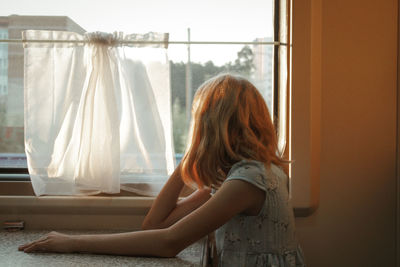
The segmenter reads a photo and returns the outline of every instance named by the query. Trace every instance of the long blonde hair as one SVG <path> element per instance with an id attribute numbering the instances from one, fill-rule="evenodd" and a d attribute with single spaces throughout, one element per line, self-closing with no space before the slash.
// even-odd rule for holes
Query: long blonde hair
<path id="1" fill-rule="evenodd" d="M 184 182 L 189 185 L 197 184 L 200 189 L 204 186 L 218 188 L 226 177 L 227 173 L 234 163 L 244 159 L 260 161 L 268 165 L 273 163 L 281 167 L 286 162 L 277 155 L 277 142 L 276 133 L 265 101 L 254 85 L 244 78 L 227 74 L 223 74 L 206 81 L 197 91 L 193 103 L 193 115 L 191 129 L 191 137 L 189 141 L 187 150 L 181 162 L 181 175 Z"/>

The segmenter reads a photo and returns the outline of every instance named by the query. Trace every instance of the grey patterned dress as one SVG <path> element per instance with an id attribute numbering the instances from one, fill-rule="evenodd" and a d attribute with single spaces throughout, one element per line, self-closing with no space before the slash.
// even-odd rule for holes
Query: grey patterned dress
<path id="1" fill-rule="evenodd" d="M 302 252 L 295 235 L 294 218 L 292 206 L 289 200 L 287 175 L 276 165 L 271 164 L 270 168 L 265 168 L 263 163 L 256 161 L 249 161 L 241 161 L 233 165 L 224 182 L 236 179 L 243 180 L 252 184 L 266 192 L 266 196 L 264 204 L 259 214 L 255 216 L 250 216 L 242 214 L 237 215 L 221 227 L 216 232 L 216 241 L 218 260 L 218 266 L 223 267 L 231 267 L 238 266 L 242 267 L 265 266 L 305 266 Z"/>

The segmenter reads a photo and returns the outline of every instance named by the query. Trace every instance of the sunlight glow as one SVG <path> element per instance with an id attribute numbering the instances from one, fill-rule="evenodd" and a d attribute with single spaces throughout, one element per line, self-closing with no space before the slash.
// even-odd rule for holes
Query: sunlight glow
<path id="1" fill-rule="evenodd" d="M 108 32 L 121 31 L 125 33 L 142 33 L 150 31 L 161 32 L 170 32 L 170 41 L 187 41 L 187 28 L 191 28 L 191 41 L 253 41 L 257 38 L 268 37 L 272 36 L 272 0 L 249 0 L 245 1 L 229 0 L 205 0 L 201 1 L 187 0 L 172 0 L 168 1 L 152 0 L 141 1 L 135 0 L 94 1 L 84 0 L 70 0 L 66 1 L 50 0 L 14 0 L 2 5 L 0 16 L 6 16 L 14 14 L 25 15 L 68 16 L 87 31 L 101 31 Z M 200 52 L 192 54 L 192 61 L 197 62 L 204 62 L 211 60 L 218 64 L 223 64 L 236 58 L 237 46 L 219 48 L 215 46 L 203 47 Z M 186 47 L 179 45 L 171 45 L 169 51 L 170 58 L 175 61 L 186 61 Z"/>

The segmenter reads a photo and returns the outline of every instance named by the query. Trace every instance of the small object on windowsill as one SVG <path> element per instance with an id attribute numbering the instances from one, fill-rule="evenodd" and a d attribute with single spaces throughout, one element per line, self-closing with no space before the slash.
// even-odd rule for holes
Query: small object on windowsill
<path id="1" fill-rule="evenodd" d="M 24 229 L 24 221 L 7 221 L 3 223 L 3 229 L 4 229 L 10 232 L 19 231 Z"/>

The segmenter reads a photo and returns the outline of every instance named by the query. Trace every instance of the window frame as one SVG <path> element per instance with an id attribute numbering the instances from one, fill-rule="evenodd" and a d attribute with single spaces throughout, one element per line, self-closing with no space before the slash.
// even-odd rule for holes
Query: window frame
<path id="1" fill-rule="evenodd" d="M 287 9 L 287 27 L 288 33 L 287 38 L 287 64 L 288 76 L 286 106 L 287 117 L 286 124 L 286 146 L 283 155 L 293 161 L 289 168 L 290 177 L 296 177 L 290 181 L 291 187 L 292 200 L 296 216 L 309 216 L 317 209 L 319 200 L 319 166 L 320 144 L 320 93 L 321 89 L 320 78 L 321 73 L 320 64 L 321 35 L 319 26 L 321 18 L 311 16 L 318 13 L 321 7 L 317 0 L 309 3 L 289 0 L 273 0 L 276 6 L 281 1 L 285 1 Z M 20 184 L 29 184 L 30 180 L 27 168 L 0 168 L 0 182 L 25 182 Z M 275 88 L 273 115 L 275 118 L 279 117 L 278 100 L 280 92 Z M 274 76 L 279 78 L 277 61 L 274 60 Z M 282 17 L 275 13 L 274 19 L 275 23 L 280 22 Z M 182 44 L 196 45 L 196 42 L 182 42 Z M 279 45 L 274 45 L 274 51 Z M 276 78 L 274 83 L 280 81 Z M 214 44 L 219 42 L 208 42 Z"/>
<path id="2" fill-rule="evenodd" d="M 322 73 L 321 64 L 321 53 L 322 47 L 321 43 L 322 5 L 321 1 L 292 1 L 291 5 L 292 21 L 291 41 L 292 53 L 292 60 L 291 77 L 292 86 L 290 100 L 290 135 L 289 139 L 290 145 L 289 157 L 292 161 L 290 173 L 293 178 L 291 182 L 292 188 L 292 202 L 298 216 L 304 217 L 313 214 L 318 209 L 319 203 L 321 140 L 321 92 L 322 86 L 321 77 Z"/>

